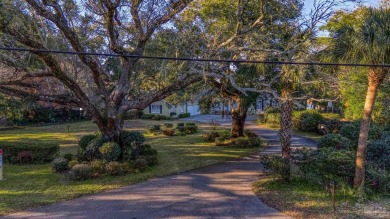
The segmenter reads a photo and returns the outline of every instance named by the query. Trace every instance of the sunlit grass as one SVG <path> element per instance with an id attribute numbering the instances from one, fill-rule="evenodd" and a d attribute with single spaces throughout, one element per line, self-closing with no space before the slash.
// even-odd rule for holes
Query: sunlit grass
<path id="1" fill-rule="evenodd" d="M 257 149 L 250 149 L 226 147 L 217 147 L 210 143 L 206 143 L 202 141 L 202 133 L 209 130 L 208 125 L 199 125 L 200 132 L 193 135 L 168 137 L 160 135 L 147 135 L 147 141 L 154 148 L 158 150 L 159 165 L 150 168 L 145 172 L 116 177 L 107 177 L 78 182 L 70 182 L 66 181 L 58 174 L 54 174 L 51 170 L 50 164 L 40 165 L 4 165 L 4 173 L 5 181 L 0 181 L 0 215 L 10 212 L 56 202 L 73 198 L 88 194 L 94 193 L 144 181 L 148 179 L 182 172 L 201 167 L 236 158 L 253 152 Z M 61 147 L 61 154 L 68 153 L 76 154 L 78 140 L 84 135 L 93 133 L 98 129 L 92 122 L 79 122 L 69 124 L 27 128 L 0 132 L 0 146 L 12 141 L 23 142 L 33 141 L 59 143 Z M 142 132 L 151 125 L 164 123 L 164 121 L 131 120 L 125 122 L 125 128 L 129 130 L 137 130 Z"/>

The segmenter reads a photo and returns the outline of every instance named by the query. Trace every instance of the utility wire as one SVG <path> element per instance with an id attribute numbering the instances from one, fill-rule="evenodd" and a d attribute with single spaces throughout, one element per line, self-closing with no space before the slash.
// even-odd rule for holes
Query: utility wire
<path id="1" fill-rule="evenodd" d="M 264 64 L 287 65 L 306 65 L 310 66 L 314 65 L 321 66 L 334 66 L 357 67 L 375 67 L 390 68 L 390 64 L 370 64 L 348 63 L 334 63 L 312 62 L 294 62 L 272 61 L 248 60 L 244 60 L 240 59 L 236 60 L 228 59 L 216 59 L 194 58 L 167 57 L 159 56 L 150 56 L 122 54 L 99 53 L 81 52 L 64 51 L 56 50 L 41 50 L 22 48 L 0 47 L 0 50 L 7 51 L 20 51 L 36 53 L 49 53 L 58 54 L 81 55 L 95 56 L 118 57 L 123 57 L 145 59 L 172 60 L 181 61 L 187 61 L 210 62 L 238 63 L 251 63 Z"/>

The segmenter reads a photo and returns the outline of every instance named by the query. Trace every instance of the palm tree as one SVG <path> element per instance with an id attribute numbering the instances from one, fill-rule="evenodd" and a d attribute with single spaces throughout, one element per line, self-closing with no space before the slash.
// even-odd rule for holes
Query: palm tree
<path id="1" fill-rule="evenodd" d="M 335 40 L 335 54 L 338 59 L 347 62 L 353 62 L 379 64 L 390 64 L 390 9 L 382 8 L 364 8 L 359 10 L 363 11 L 362 21 L 356 25 L 346 25 L 338 30 Z M 368 67 L 368 87 L 365 100 L 364 108 L 360 130 L 358 142 L 355 173 L 354 182 L 354 189 L 362 188 L 365 176 L 365 161 L 369 127 L 370 127 L 371 117 L 378 89 L 381 84 L 390 70 L 389 68 L 377 67 Z"/>

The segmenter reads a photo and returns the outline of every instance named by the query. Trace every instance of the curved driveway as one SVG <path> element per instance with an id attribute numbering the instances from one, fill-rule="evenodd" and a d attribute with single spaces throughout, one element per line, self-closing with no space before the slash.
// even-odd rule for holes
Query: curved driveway
<path id="1" fill-rule="evenodd" d="M 226 162 L 176 175 L 154 179 L 141 183 L 76 199 L 4 216 L 4 218 L 135 218 L 139 219 L 144 218 L 289 218 L 276 210 L 265 205 L 252 191 L 251 185 L 262 171 L 262 167 L 259 161 L 259 154 L 240 159 Z M 270 150 L 277 149 L 277 131 L 265 131 L 249 122 L 248 127 L 270 140 Z M 271 150 L 268 153 L 275 153 Z"/>

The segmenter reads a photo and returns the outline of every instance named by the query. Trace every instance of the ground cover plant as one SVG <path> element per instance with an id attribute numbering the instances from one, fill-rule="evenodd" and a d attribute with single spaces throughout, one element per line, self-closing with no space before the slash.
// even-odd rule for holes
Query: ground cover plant
<path id="1" fill-rule="evenodd" d="M 161 134 L 145 134 L 146 143 L 158 151 L 158 165 L 147 167 L 145 171 L 140 171 L 124 174 L 113 171 L 105 176 L 81 181 L 68 181 L 60 174 L 53 173 L 51 164 L 22 165 L 4 164 L 4 175 L 5 181 L 0 181 L 0 215 L 15 211 L 78 197 L 82 195 L 93 193 L 139 182 L 152 178 L 185 171 L 239 157 L 253 152 L 259 149 L 253 148 L 221 147 L 217 147 L 212 143 L 203 142 L 202 135 L 206 132 L 212 131 L 208 125 L 198 125 L 198 133 L 182 136 L 165 136 Z M 81 137 L 87 135 L 92 135 L 98 130 L 92 122 L 80 122 L 72 124 L 68 133 L 66 125 L 57 125 L 2 131 L 0 138 L 0 146 L 11 142 L 16 143 L 27 143 L 33 141 L 39 143 L 46 142 L 60 145 L 60 156 L 71 153 L 75 159 L 78 148 L 78 142 Z M 131 123 L 125 121 L 125 130 L 130 131 L 140 131 L 144 133 L 149 126 L 161 124 L 161 121 L 145 120 L 132 120 Z M 80 167 L 77 161 L 73 160 L 68 163 L 68 168 L 78 165 L 77 170 L 83 169 L 84 173 L 89 174 L 89 168 Z M 98 163 L 92 163 L 92 175 L 103 166 Z M 116 163 L 110 163 L 110 168 L 114 171 Z"/>

